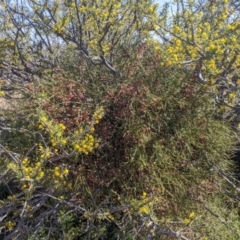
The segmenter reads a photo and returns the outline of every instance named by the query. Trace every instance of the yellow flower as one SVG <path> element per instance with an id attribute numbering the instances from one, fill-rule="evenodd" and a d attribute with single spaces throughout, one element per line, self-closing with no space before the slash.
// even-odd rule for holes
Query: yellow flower
<path id="1" fill-rule="evenodd" d="M 231 39 L 232 43 L 235 43 L 237 40 L 236 36 L 233 36 L 229 39 Z"/>
<path id="2" fill-rule="evenodd" d="M 178 59 L 178 55 L 177 54 L 173 54 L 173 58 L 176 62 Z"/>
<path id="3" fill-rule="evenodd" d="M 171 47 L 169 48 L 168 48 L 167 52 L 171 54 L 172 52 L 173 54 L 173 48 Z"/>
<path id="4" fill-rule="evenodd" d="M 59 167 L 55 167 L 54 171 L 54 175 L 58 177 L 60 176 L 60 174 Z"/>
<path id="5" fill-rule="evenodd" d="M 203 12 L 199 12 L 198 15 L 200 17 L 204 16 L 203 15 Z"/>
<path id="6" fill-rule="evenodd" d="M 80 147 L 78 144 L 74 144 L 74 149 L 78 150 Z"/>
<path id="7" fill-rule="evenodd" d="M 61 130 L 65 130 L 66 128 L 66 126 L 64 124 L 60 123 L 59 126 Z"/>
<path id="8" fill-rule="evenodd" d="M 86 7 L 85 6 L 81 6 L 79 9 L 79 11 L 84 13 L 86 11 Z"/>
<path id="9" fill-rule="evenodd" d="M 236 28 L 232 25 L 228 24 L 227 27 L 228 30 L 234 30 Z"/>
<path id="10" fill-rule="evenodd" d="M 29 205 L 27 205 L 26 208 L 28 211 L 32 209 L 33 208 Z"/>
<path id="11" fill-rule="evenodd" d="M 226 39 L 222 38 L 218 41 L 223 44 L 226 42 Z"/>
<path id="12" fill-rule="evenodd" d="M 139 212 L 146 214 L 149 214 L 150 212 L 150 208 L 146 205 L 139 207 Z"/>
<path id="13" fill-rule="evenodd" d="M 107 216 L 109 220 L 114 221 L 114 217 L 110 214 L 107 215 L 109 216 Z"/>
<path id="14" fill-rule="evenodd" d="M 180 46 L 181 44 L 181 40 L 177 39 L 175 43 L 176 43 L 177 46 Z"/>
<path id="15" fill-rule="evenodd" d="M 176 33 L 178 33 L 180 31 L 180 27 L 178 26 L 174 26 L 173 28 L 173 32 Z"/>
<path id="16" fill-rule="evenodd" d="M 147 193 L 145 192 L 142 193 L 142 198 L 145 198 L 147 195 Z"/>
<path id="17" fill-rule="evenodd" d="M 84 151 L 82 147 L 80 147 L 77 149 L 79 153 L 83 152 Z"/>
<path id="18" fill-rule="evenodd" d="M 203 32 L 201 36 L 203 36 L 201 37 L 205 39 L 207 37 L 207 33 L 205 32 Z"/>
<path id="19" fill-rule="evenodd" d="M 189 218 L 194 218 L 195 214 L 196 213 L 192 212 L 189 214 Z"/>
<path id="20" fill-rule="evenodd" d="M 6 94 L 4 91 L 0 91 L 0 97 L 4 97 Z"/>
<path id="21" fill-rule="evenodd" d="M 8 221 L 7 224 L 8 229 L 11 230 L 13 229 L 15 225 L 12 221 Z"/>
<path id="22" fill-rule="evenodd" d="M 53 139 L 50 140 L 50 141 L 52 145 L 52 146 L 56 146 L 56 141 Z"/>
<path id="23" fill-rule="evenodd" d="M 42 117 L 40 118 L 41 122 L 46 122 L 47 120 L 47 118 L 46 117 Z"/>
<path id="24" fill-rule="evenodd" d="M 154 10 L 154 9 L 152 6 L 148 8 L 148 10 L 151 14 Z"/>
<path id="25" fill-rule="evenodd" d="M 215 49 L 215 45 L 214 44 L 210 44 L 209 47 L 210 50 L 214 50 Z"/>
<path id="26" fill-rule="evenodd" d="M 60 182 L 58 180 L 54 180 L 54 183 L 57 184 Z"/>
<path id="27" fill-rule="evenodd" d="M 25 158 L 22 160 L 22 164 L 25 165 L 29 163 L 29 159 L 27 158 Z"/>
<path id="28" fill-rule="evenodd" d="M 167 61 L 166 64 L 168 66 L 172 65 L 172 61 Z"/>
<path id="29" fill-rule="evenodd" d="M 188 224 L 192 221 L 190 219 L 186 218 L 185 217 L 184 221 L 187 225 Z"/>
<path id="30" fill-rule="evenodd" d="M 89 146 L 87 150 L 90 152 L 94 151 L 93 150 L 93 148 Z"/>
<path id="31" fill-rule="evenodd" d="M 42 170 L 40 173 L 39 171 L 38 178 L 40 179 L 44 176 L 44 172 Z"/>
<path id="32" fill-rule="evenodd" d="M 68 175 L 69 171 L 67 168 L 63 171 L 63 175 Z"/>
<path id="33" fill-rule="evenodd" d="M 98 147 L 99 145 L 99 143 L 95 143 L 95 147 Z"/>
<path id="34" fill-rule="evenodd" d="M 41 166 L 41 162 L 36 162 L 35 166 L 36 164 L 36 167 L 40 167 Z"/>
<path id="35" fill-rule="evenodd" d="M 86 210 L 83 215 L 87 220 L 89 218 L 89 214 Z"/>
<path id="36" fill-rule="evenodd" d="M 216 5 L 215 7 L 214 5 L 210 7 L 211 12 L 212 11 L 215 11 L 216 9 Z"/>
<path id="37" fill-rule="evenodd" d="M 237 96 L 233 93 L 229 93 L 229 98 L 231 99 L 233 99 Z"/>
<path id="38" fill-rule="evenodd" d="M 57 132 L 56 135 L 59 139 L 62 135 L 62 132 Z"/>
<path id="39" fill-rule="evenodd" d="M 22 187 L 22 189 L 25 189 L 29 186 L 27 184 L 23 184 Z"/>
<path id="40" fill-rule="evenodd" d="M 157 30 L 158 29 L 158 25 L 154 24 L 153 25 L 153 30 Z"/>

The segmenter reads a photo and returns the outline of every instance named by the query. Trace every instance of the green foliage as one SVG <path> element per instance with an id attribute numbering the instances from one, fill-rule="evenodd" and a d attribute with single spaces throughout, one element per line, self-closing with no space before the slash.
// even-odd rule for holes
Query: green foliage
<path id="1" fill-rule="evenodd" d="M 233 149 L 238 140 L 237 123 L 238 114 L 234 108 L 232 89 L 227 89 L 227 97 L 219 84 L 199 84 L 196 75 L 200 71 L 217 81 L 219 71 L 214 64 L 222 57 L 221 52 L 229 43 L 224 40 L 228 32 L 224 27 L 223 38 L 209 41 L 199 29 L 206 28 L 207 34 L 213 27 L 210 20 L 216 13 L 218 22 L 226 23 L 229 18 L 221 15 L 226 11 L 227 1 L 216 1 L 222 4 L 218 15 L 213 8 L 208 19 L 204 22 L 205 14 L 191 14 L 197 9 L 193 2 L 185 3 L 189 10 L 182 9 L 171 21 L 165 20 L 167 8 L 157 18 L 156 7 L 149 1 L 82 1 L 42 1 L 38 4 L 32 0 L 27 10 L 7 3 L 1 4 L 3 42 L 9 53 L 2 65 L 1 97 L 9 97 L 13 103 L 8 109 L 2 109 L 5 122 L 1 123 L 0 142 L 0 193 L 0 238 L 11 239 L 168 239 L 176 238 L 193 239 L 239 239 L 239 182 L 234 173 L 236 166 L 229 160 L 233 155 Z M 231 46 L 232 51 L 228 58 L 223 58 L 221 66 L 229 71 L 229 78 L 237 72 L 238 60 L 234 58 L 238 51 Z M 30 29 L 27 23 L 31 19 L 38 39 L 42 37 L 44 47 L 37 49 L 29 33 Z M 5 42 L 6 37 L 11 38 L 21 23 L 12 21 L 23 14 L 26 18 L 20 18 L 23 32 L 15 35 L 14 46 Z M 231 108 L 231 112 L 218 107 L 219 103 L 215 101 L 216 96 L 230 99 L 228 103 L 223 101 L 221 106 Z M 187 26 L 189 36 L 181 32 L 180 27 L 191 20 L 196 31 Z M 150 34 L 153 30 L 166 40 L 158 42 Z M 204 56 L 207 50 L 220 51 L 219 55 Z M 6 28 L 12 22 L 13 34 Z M 18 84 L 11 84 L 17 75 Z M 184 60 L 190 60 L 190 65 L 183 64 Z M 12 85 L 11 90 L 5 91 L 7 85 Z M 171 25 L 171 30 L 166 29 L 167 24 Z M 37 56 L 32 53 L 39 50 Z M 234 20 L 235 26 L 240 21 Z M 17 101 L 11 98 L 18 96 Z M 9 76 L 13 77 L 8 83 Z M 237 95 L 238 88 L 234 89 Z"/>
<path id="2" fill-rule="evenodd" d="M 133 238 L 144 239 L 148 235 L 168 236 L 170 229 L 174 232 L 186 227 L 184 235 L 191 239 L 196 236 L 213 238 L 227 236 L 230 232 L 234 236 L 234 232 L 219 221 L 216 217 L 228 219 L 227 226 L 235 225 L 231 221 L 239 221 L 233 214 L 235 210 L 234 205 L 229 209 L 225 208 L 228 198 L 218 185 L 227 185 L 216 170 L 231 171 L 230 157 L 229 153 L 236 140 L 236 136 L 227 123 L 219 121 L 212 103 L 212 94 L 206 92 L 202 86 L 195 83 L 187 71 L 180 69 L 166 68 L 158 65 L 148 48 L 146 55 L 134 69 L 135 73 L 117 84 L 112 81 L 112 77 L 98 69 L 89 76 L 98 76 L 91 84 L 79 82 L 68 77 L 63 70 L 59 70 L 47 81 L 43 80 L 28 89 L 27 96 L 31 96 L 31 104 L 22 101 L 18 111 L 25 114 L 3 131 L 2 140 L 8 146 L 2 146 L 5 151 L 2 161 L 5 173 L 4 180 L 10 190 L 2 195 L 2 209 L 6 211 L 11 205 L 15 206 L 7 215 L 4 221 L 5 230 L 3 234 L 14 236 L 18 217 L 24 220 L 25 226 L 33 228 L 28 237 L 56 239 L 63 235 L 65 239 L 72 239 L 76 237 L 87 238 L 129 239 Z M 91 145 L 87 145 L 86 136 L 91 136 L 101 144 L 93 150 Z M 99 104 L 104 107 L 105 117 L 100 107 L 94 112 L 97 96 L 100 90 Z M 109 84 L 101 89 L 102 79 Z M 188 217 L 190 212 L 194 212 L 195 217 Z M 174 227 L 173 221 L 178 221 L 178 225 Z M 93 91 L 99 85 L 98 93 Z M 16 218 L 13 222 L 12 213 Z M 37 226 L 40 220 L 42 226 Z M 89 101 L 90 97 L 96 101 Z"/>

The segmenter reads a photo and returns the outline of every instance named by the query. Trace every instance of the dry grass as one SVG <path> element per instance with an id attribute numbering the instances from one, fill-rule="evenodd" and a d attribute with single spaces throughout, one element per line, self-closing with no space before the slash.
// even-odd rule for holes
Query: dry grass
<path id="1" fill-rule="evenodd" d="M 13 102 L 11 99 L 0 98 L 0 110 L 7 110 L 12 108 Z"/>

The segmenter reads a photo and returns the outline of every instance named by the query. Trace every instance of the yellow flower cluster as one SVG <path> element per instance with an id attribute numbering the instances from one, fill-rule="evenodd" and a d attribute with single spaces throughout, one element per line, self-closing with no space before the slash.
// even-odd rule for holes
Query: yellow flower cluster
<path id="1" fill-rule="evenodd" d="M 19 167 L 18 166 L 16 163 L 10 162 L 8 165 L 8 169 L 10 169 L 14 171 L 15 173 L 17 171 Z"/>
<path id="2" fill-rule="evenodd" d="M 58 123 L 59 130 L 60 128 L 63 132 L 66 128 L 66 126 L 64 124 L 60 123 L 59 125 Z"/>
<path id="3" fill-rule="evenodd" d="M 211 22 L 206 21 L 204 20 L 205 14 L 202 12 L 193 12 L 191 8 L 189 8 L 183 13 L 184 17 L 182 21 L 179 22 L 179 14 L 173 15 L 172 27 L 163 29 L 170 36 L 171 44 L 166 43 L 161 50 L 161 54 L 162 58 L 160 64 L 161 66 L 178 65 L 187 62 L 189 67 L 196 67 L 196 61 L 203 56 L 208 56 L 204 59 L 202 72 L 208 81 L 210 76 L 213 77 L 219 74 L 225 66 L 219 68 L 219 63 L 226 59 L 226 63 L 233 59 L 238 40 L 240 21 L 236 20 L 229 23 L 229 19 L 232 13 L 228 9 L 228 1 L 226 0 L 218 11 L 214 5 L 210 8 L 211 13 L 215 16 Z M 239 66 L 240 61 L 237 59 L 232 63 L 232 68 Z M 232 49 L 227 57 L 224 55 L 226 48 Z M 190 0 L 189 1 L 192 5 L 194 1 Z M 231 34 L 229 36 L 229 30 L 231 30 Z M 185 26 L 184 31 L 182 26 Z"/>
<path id="4" fill-rule="evenodd" d="M 62 123 L 57 124 L 53 124 L 52 121 L 50 121 L 44 113 L 40 113 L 41 117 L 40 118 L 40 123 L 38 127 L 40 130 L 45 129 L 50 133 L 50 140 L 51 144 L 53 147 L 58 146 L 64 146 L 66 145 L 68 141 L 66 137 L 64 137 L 65 129 L 66 131 L 66 126 Z M 48 156 L 44 156 L 46 157 L 50 157 L 49 153 Z"/>
<path id="5" fill-rule="evenodd" d="M 54 185 L 53 185 L 55 189 L 63 189 L 61 188 L 67 189 L 71 189 L 73 184 L 66 179 L 69 174 L 69 171 L 67 167 L 55 166 L 54 169 L 49 172 L 51 175 L 51 182 L 52 180 Z"/>
<path id="6" fill-rule="evenodd" d="M 23 159 L 21 163 L 21 170 L 25 178 L 30 180 L 34 182 L 25 182 L 23 187 L 21 188 L 26 189 L 26 188 L 30 189 L 30 186 L 33 186 L 35 180 L 42 180 L 41 183 L 48 181 L 53 182 L 53 188 L 60 190 L 63 188 L 66 189 L 71 189 L 73 184 L 66 179 L 69 173 L 69 169 L 60 165 L 53 168 L 43 170 L 43 164 L 51 158 L 51 156 L 55 156 L 57 154 L 66 150 L 73 151 L 73 149 L 78 153 L 87 155 L 93 151 L 95 147 L 99 146 L 98 140 L 95 139 L 94 134 L 95 130 L 94 126 L 101 120 L 104 115 L 104 110 L 101 106 L 96 108 L 91 121 L 84 128 L 78 126 L 77 130 L 73 131 L 66 131 L 66 126 L 62 123 L 55 123 L 51 120 L 44 111 L 39 111 L 39 129 L 46 135 L 46 139 L 44 145 L 39 143 L 37 151 L 38 155 L 37 157 L 39 160 L 34 162 L 30 162 L 28 158 Z M 17 169 L 17 165 L 13 163 L 8 166 L 12 169 Z M 62 195 L 62 192 L 58 193 Z"/>
<path id="7" fill-rule="evenodd" d="M 8 221 L 7 224 L 6 228 L 7 226 L 8 230 L 12 230 L 14 228 L 15 224 L 14 222 L 10 221 Z"/>
<path id="8" fill-rule="evenodd" d="M 151 198 L 153 197 L 148 197 L 146 192 L 143 192 L 140 198 L 140 200 L 133 199 L 131 202 L 132 210 L 136 211 L 142 214 L 148 215 L 152 213 L 153 209 L 153 208 L 158 201 L 158 199 L 157 197 Z"/>
<path id="9" fill-rule="evenodd" d="M 78 142 L 74 144 L 74 149 L 78 151 L 79 153 L 83 153 L 87 155 L 91 152 L 92 152 L 94 147 L 95 139 L 93 136 L 93 135 L 87 133 L 84 137 L 83 139 L 82 139 Z"/>
<path id="10" fill-rule="evenodd" d="M 66 176 L 68 175 L 69 171 L 67 168 L 63 169 L 62 169 L 58 166 L 57 165 L 54 169 L 54 176 L 58 177 L 58 178 L 62 179 Z"/>
<path id="11" fill-rule="evenodd" d="M 29 189 L 33 187 L 33 182 L 35 181 L 39 182 L 45 176 L 45 172 L 43 170 L 42 161 L 30 162 L 29 158 L 24 158 L 19 164 L 11 162 L 8 164 L 8 168 L 15 172 L 17 176 L 22 179 L 27 181 L 22 181 L 21 187 L 23 188 L 21 189 Z"/>
<path id="12" fill-rule="evenodd" d="M 185 224 L 187 224 L 191 223 L 191 222 L 194 218 L 195 217 L 195 213 L 193 212 L 192 211 L 189 215 L 189 217 L 184 219 Z"/>
<path id="13" fill-rule="evenodd" d="M 48 5 L 48 9 L 45 8 L 43 4 L 39 4 L 35 9 L 35 15 L 38 16 L 38 12 L 52 11 L 57 18 L 55 18 L 51 27 L 54 32 L 58 35 L 64 36 L 70 21 L 80 25 L 83 32 L 91 32 L 91 35 L 83 35 L 83 41 L 88 41 L 92 54 L 108 54 L 113 46 L 109 41 L 113 33 L 116 34 L 116 38 L 121 37 L 125 34 L 126 41 L 132 37 L 135 33 L 137 28 L 145 29 L 141 32 L 145 36 L 150 35 L 150 29 L 146 29 L 145 26 L 155 21 L 157 17 L 157 4 L 151 4 L 147 1 L 139 0 L 137 5 L 127 2 L 122 3 L 116 0 L 90 1 L 80 1 L 77 5 L 74 1 L 70 2 L 63 1 L 63 6 L 65 10 L 65 19 L 62 13 L 62 8 L 58 7 L 55 8 L 50 6 L 58 6 L 59 4 L 58 0 L 54 0 Z M 141 20 L 137 25 L 129 23 L 134 22 L 134 18 L 133 11 L 137 11 L 140 18 L 148 17 L 142 22 Z M 79 16 L 83 15 L 87 16 L 84 22 L 79 22 Z M 126 33 L 126 26 L 130 27 Z M 41 14 L 45 16 L 49 14 Z M 108 7 L 111 6 L 111 11 Z M 119 16 L 123 16 L 120 19 Z M 41 20 L 43 21 L 43 16 Z"/>
<path id="14" fill-rule="evenodd" d="M 49 158 L 54 154 L 59 153 L 57 152 L 62 151 L 63 147 L 67 148 L 71 150 L 74 149 L 77 153 L 81 153 L 87 155 L 92 152 L 94 148 L 99 146 L 98 140 L 96 140 L 93 134 L 95 130 L 94 125 L 98 124 L 104 115 L 104 110 L 102 106 L 97 107 L 93 115 L 92 120 L 85 128 L 81 127 L 73 132 L 69 134 L 66 130 L 66 126 L 62 123 L 55 124 L 50 120 L 48 118 L 46 114 L 42 111 L 39 118 L 40 123 L 39 125 L 39 129 L 44 131 L 49 134 L 50 143 L 49 147 L 44 147 L 40 145 L 39 147 L 40 155 L 40 159 L 43 161 Z"/>
<path id="15" fill-rule="evenodd" d="M 148 205 L 144 205 L 140 207 L 139 208 L 139 212 L 145 214 L 150 214 L 151 209 L 150 209 Z"/>
<path id="16" fill-rule="evenodd" d="M 44 170 L 43 172 L 42 162 L 39 161 L 34 163 L 30 163 L 30 162 L 28 158 L 24 158 L 21 163 L 21 170 L 23 174 L 23 177 L 27 179 L 33 179 L 38 181 L 44 177 Z"/>
<path id="17" fill-rule="evenodd" d="M 59 22 L 53 26 L 53 31 L 58 34 L 64 33 L 65 27 L 64 29 L 64 25 L 63 27 L 61 22 Z"/>
<path id="18" fill-rule="evenodd" d="M 11 201 L 15 201 L 17 198 L 17 196 L 15 195 L 10 195 L 6 198 Z"/>
<path id="19" fill-rule="evenodd" d="M 114 216 L 110 214 L 108 214 L 107 217 L 109 220 L 114 221 Z"/>
<path id="20" fill-rule="evenodd" d="M 104 111 L 103 107 L 99 106 L 101 107 L 96 108 L 95 113 L 94 111 L 92 122 L 89 127 L 85 130 L 82 128 L 81 128 L 74 133 L 76 138 L 81 140 L 75 141 L 73 146 L 75 150 L 79 153 L 83 153 L 83 154 L 87 155 L 93 151 L 94 147 L 98 147 L 99 143 L 97 142 L 92 134 L 95 130 L 94 125 L 99 123 L 99 122 L 102 118 L 104 115 Z"/>
<path id="21" fill-rule="evenodd" d="M 0 97 L 4 97 L 6 94 L 4 91 L 0 91 Z"/>
<path id="22" fill-rule="evenodd" d="M 104 111 L 103 107 L 99 106 L 101 107 L 96 108 L 96 109 L 93 115 L 94 124 L 98 124 L 101 119 L 102 119 L 104 115 Z"/>

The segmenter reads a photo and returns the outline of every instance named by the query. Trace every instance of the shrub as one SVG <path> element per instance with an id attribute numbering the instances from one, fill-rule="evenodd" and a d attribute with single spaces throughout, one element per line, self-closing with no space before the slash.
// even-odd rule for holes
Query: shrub
<path id="1" fill-rule="evenodd" d="M 234 166 L 229 160 L 233 154 L 232 149 L 237 140 L 238 113 L 237 109 L 238 79 L 238 54 L 235 35 L 240 22 L 226 10 L 227 1 L 217 0 L 216 4 L 220 3 L 219 12 L 209 3 L 194 4 L 191 0 L 186 3 L 176 0 L 180 12 L 172 17 L 172 23 L 167 17 L 167 6 L 157 17 L 156 6 L 149 1 L 119 3 L 113 0 L 107 1 L 64 1 L 47 3 L 31 1 L 26 5 L 2 3 L 0 9 L 3 35 L 9 37 L 1 39 L 5 49 L 1 49 L 1 97 L 18 99 L 1 113 L 5 120 L 1 125 L 0 139 L 1 155 L 0 195 L 1 239 L 132 239 L 169 239 L 173 238 L 192 239 L 239 239 L 238 186 L 239 182 L 233 174 Z M 211 6 L 209 15 L 198 11 Z M 153 30 L 162 40 L 150 37 Z M 236 31 L 230 39 L 225 38 L 232 30 Z M 14 42 L 5 43 L 14 35 Z M 229 55 L 223 51 L 229 46 Z M 222 29 L 216 24 L 223 24 Z M 9 32 L 7 26 L 14 31 Z M 31 38 L 35 33 L 36 39 Z"/>

